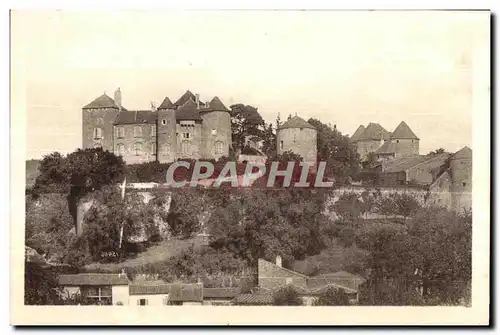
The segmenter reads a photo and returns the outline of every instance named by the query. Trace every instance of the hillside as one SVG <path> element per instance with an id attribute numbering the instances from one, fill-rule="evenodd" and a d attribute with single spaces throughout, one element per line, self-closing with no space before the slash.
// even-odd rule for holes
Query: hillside
<path id="1" fill-rule="evenodd" d="M 26 160 L 26 187 L 30 187 L 33 186 L 38 175 L 38 169 L 40 162 L 41 161 L 36 159 Z"/>

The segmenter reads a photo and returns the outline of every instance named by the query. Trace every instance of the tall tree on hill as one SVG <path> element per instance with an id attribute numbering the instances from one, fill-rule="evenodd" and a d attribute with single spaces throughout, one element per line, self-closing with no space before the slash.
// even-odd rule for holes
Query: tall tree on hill
<path id="1" fill-rule="evenodd" d="M 230 105 L 231 113 L 231 122 L 233 148 L 242 150 L 245 143 L 245 136 L 250 135 L 261 137 L 265 124 L 263 119 L 256 108 L 249 105 L 239 104 Z"/>
<path id="2" fill-rule="evenodd" d="M 348 137 L 341 134 L 335 127 L 333 128 L 329 125 L 323 123 L 316 119 L 312 118 L 307 121 L 316 128 L 318 136 L 318 161 L 326 161 L 326 168 L 325 175 L 328 176 L 333 177 L 340 183 L 344 183 L 348 181 L 349 177 L 353 177 L 359 170 L 360 159 L 355 148 L 350 142 Z"/>
<path id="3" fill-rule="evenodd" d="M 265 155 L 269 157 L 275 156 L 277 152 L 276 137 L 272 124 L 270 123 L 267 127 L 263 132 L 263 146 L 262 150 Z"/>

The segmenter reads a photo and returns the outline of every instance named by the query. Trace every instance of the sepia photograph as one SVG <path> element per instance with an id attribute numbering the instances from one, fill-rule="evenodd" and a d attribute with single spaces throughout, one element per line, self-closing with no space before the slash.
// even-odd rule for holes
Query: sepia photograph
<path id="1" fill-rule="evenodd" d="M 233 10 L 133 11 L 12 10 L 11 15 L 11 139 L 13 182 L 11 256 L 12 308 L 19 323 L 100 324 L 122 322 L 146 324 L 187 324 L 198 319 L 174 318 L 193 307 L 202 323 L 240 324 L 299 323 L 364 324 L 368 323 L 405 324 L 428 319 L 459 323 L 474 318 L 476 325 L 489 323 L 489 251 L 490 11 L 300 11 L 239 11 Z M 410 312 L 412 307 L 431 308 L 433 312 Z"/>

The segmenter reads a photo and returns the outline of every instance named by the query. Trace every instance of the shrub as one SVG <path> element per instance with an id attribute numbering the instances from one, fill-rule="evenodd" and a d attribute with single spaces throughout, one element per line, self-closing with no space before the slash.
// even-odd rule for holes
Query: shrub
<path id="1" fill-rule="evenodd" d="M 282 288 L 277 291 L 273 294 L 273 305 L 280 306 L 298 306 L 302 305 L 302 300 L 299 296 L 297 292 L 293 287 L 288 286 L 283 288 Z"/>
<path id="2" fill-rule="evenodd" d="M 345 291 L 341 289 L 330 287 L 320 296 L 318 300 L 314 302 L 314 306 L 336 306 L 349 305 L 349 298 Z"/>

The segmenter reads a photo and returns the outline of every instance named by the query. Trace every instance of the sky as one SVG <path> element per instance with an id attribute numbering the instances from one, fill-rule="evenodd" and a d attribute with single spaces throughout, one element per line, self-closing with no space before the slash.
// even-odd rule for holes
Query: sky
<path id="1" fill-rule="evenodd" d="M 123 105 L 128 109 L 149 109 L 152 101 L 159 105 L 166 95 L 174 101 L 187 89 L 199 94 L 202 101 L 209 100 L 216 95 L 228 106 L 237 102 L 255 106 L 266 121 L 274 123 L 279 113 L 282 120 L 292 113 L 307 119 L 313 117 L 336 126 L 343 134 L 352 134 L 359 125 L 377 121 L 390 132 L 404 119 L 420 139 L 420 153 L 424 154 L 439 147 L 455 152 L 464 146 L 472 146 L 472 120 L 475 74 L 489 48 L 489 14 L 474 12 L 290 11 L 177 11 L 165 12 L 133 11 L 98 12 L 56 11 L 12 11 L 12 79 L 22 83 L 23 108 L 11 112 L 26 112 L 27 158 L 37 158 L 54 151 L 68 153 L 81 146 L 81 129 L 82 107 L 105 92 L 112 97 L 115 90 L 120 86 Z"/>

